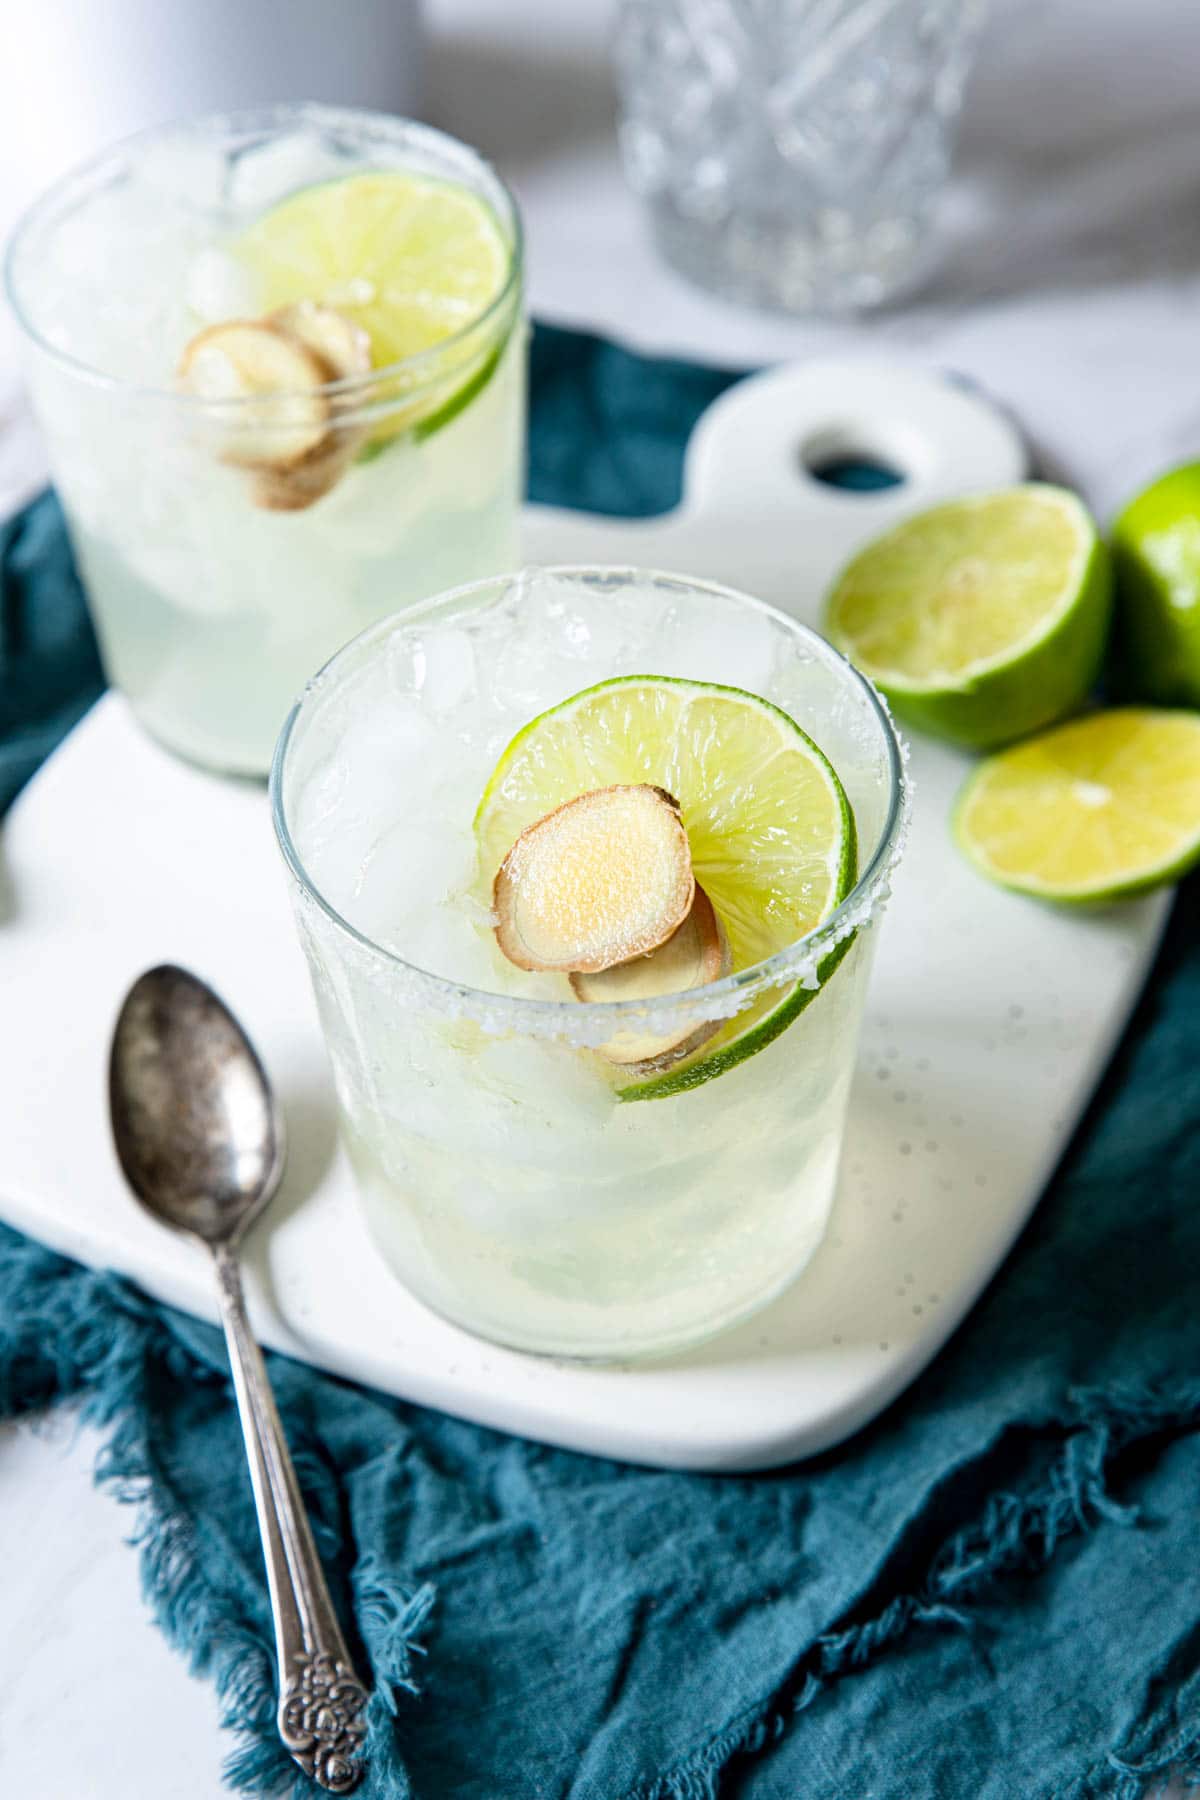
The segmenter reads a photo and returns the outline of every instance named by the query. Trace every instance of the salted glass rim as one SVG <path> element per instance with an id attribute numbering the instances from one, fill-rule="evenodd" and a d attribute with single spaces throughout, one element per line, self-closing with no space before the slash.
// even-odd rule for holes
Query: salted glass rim
<path id="1" fill-rule="evenodd" d="M 70 167 L 23 210 L 10 234 L 3 258 L 3 288 L 14 318 L 25 337 L 61 368 L 93 387 L 142 400 L 163 402 L 210 417 L 236 417 L 239 409 L 260 404 L 253 395 L 215 401 L 159 384 L 132 382 L 97 367 L 50 340 L 30 316 L 32 308 L 20 295 L 19 263 L 30 241 L 67 205 L 75 190 L 102 184 L 106 171 L 116 172 L 155 141 L 177 135 L 224 132 L 230 136 L 311 125 L 318 129 L 360 131 L 364 136 L 439 154 L 485 178 L 503 203 L 507 215 L 500 223 L 509 228 L 509 267 L 503 286 L 480 314 L 432 347 L 363 373 L 328 382 L 315 391 L 324 396 L 371 398 L 372 390 L 403 372 L 418 371 L 418 380 L 394 398 L 398 405 L 445 379 L 444 357 L 476 337 L 486 337 L 522 289 L 524 274 L 524 234 L 522 216 L 514 194 L 488 158 L 454 135 L 420 122 L 366 108 L 339 107 L 312 102 L 283 102 L 272 105 L 190 114 L 133 132 Z"/>
<path id="2" fill-rule="evenodd" d="M 911 799 L 904 752 L 886 704 L 874 685 L 826 640 L 779 609 L 719 583 L 633 565 L 545 565 L 465 584 L 399 611 L 365 629 L 335 653 L 309 681 L 288 714 L 277 741 L 268 782 L 272 822 L 284 861 L 303 895 L 313 902 L 351 946 L 393 971 L 448 1010 L 485 1014 L 503 1029 L 519 1029 L 523 1021 L 532 1035 L 546 1035 L 557 1022 L 576 1036 L 591 1021 L 636 1023 L 654 1017 L 733 1016 L 764 991 L 815 977 L 822 955 L 867 922 L 886 895 L 890 875 L 903 847 Z M 433 612 L 454 612 L 508 589 L 528 574 L 578 582 L 598 578 L 634 584 L 667 584 L 748 607 L 770 618 L 803 643 L 852 687 L 873 715 L 885 755 L 888 807 L 870 856 L 849 895 L 818 927 L 772 956 L 710 984 L 654 999 L 583 1003 L 529 998 L 480 989 L 422 968 L 360 931 L 333 906 L 307 871 L 290 831 L 284 796 L 287 760 L 296 727 L 306 708 L 338 679 L 343 663 L 358 665 L 373 643 Z"/>

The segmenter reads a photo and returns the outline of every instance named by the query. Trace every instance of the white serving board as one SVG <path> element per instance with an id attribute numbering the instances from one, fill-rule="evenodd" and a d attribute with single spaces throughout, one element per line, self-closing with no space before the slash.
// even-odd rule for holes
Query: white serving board
<path id="1" fill-rule="evenodd" d="M 1057 913 L 988 887 L 952 851 L 945 823 L 964 759 L 927 741 L 914 743 L 915 825 L 880 942 L 848 1128 L 841 1189 L 827 1240 L 799 1282 L 755 1319 L 689 1354 L 631 1367 L 580 1366 L 496 1349 L 437 1319 L 404 1293 L 370 1248 L 336 1136 L 331 1084 L 262 789 L 213 778 L 174 761 L 139 735 L 119 698 L 104 699 L 19 798 L 0 837 L 0 1214 L 84 1262 L 120 1269 L 167 1302 L 215 1318 L 207 1259 L 142 1216 L 122 1187 L 109 1140 L 104 1077 L 109 1034 L 122 994 L 138 972 L 161 959 L 183 962 L 212 982 L 244 1019 L 281 1093 L 291 1144 L 285 1189 L 247 1249 L 252 1315 L 264 1340 L 290 1353 L 424 1404 L 546 1441 L 641 1462 L 699 1469 L 755 1469 L 820 1451 L 864 1424 L 907 1385 L 961 1320 L 1024 1224 L 1095 1084 L 1144 980 L 1169 904 L 1165 894 L 1092 917 Z M 526 539 L 531 560 L 635 562 L 728 580 L 814 622 L 820 590 L 843 556 L 893 518 L 944 495 L 1019 479 L 1024 457 L 1014 430 L 983 402 L 928 374 L 861 362 L 799 365 L 739 384 L 709 409 L 689 446 L 684 507 L 662 520 L 627 522 L 531 508 Z M 826 449 L 882 451 L 910 473 L 905 486 L 859 497 L 823 488 L 801 473 L 800 446 L 817 440 Z"/>

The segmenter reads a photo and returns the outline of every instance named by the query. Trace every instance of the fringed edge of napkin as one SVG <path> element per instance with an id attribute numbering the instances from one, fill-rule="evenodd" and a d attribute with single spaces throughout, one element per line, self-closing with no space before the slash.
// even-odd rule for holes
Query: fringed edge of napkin
<path id="1" fill-rule="evenodd" d="M 17 1418 L 65 1401 L 76 1403 L 81 1419 L 109 1434 L 96 1466 L 96 1481 L 138 1512 L 132 1542 L 139 1549 L 141 1584 L 157 1623 L 194 1674 L 214 1681 L 222 1725 L 243 1740 L 225 1761 L 224 1778 L 233 1789 L 253 1795 L 290 1789 L 295 1800 L 310 1800 L 322 1790 L 297 1770 L 279 1741 L 275 1721 L 277 1685 L 274 1655 L 255 1632 L 228 1619 L 202 1573 L 191 1521 L 176 1504 L 147 1427 L 143 1393 L 156 1364 L 193 1380 L 219 1380 L 175 1339 L 157 1308 L 119 1277 L 88 1271 L 0 1224 L 0 1417 Z M 411 1592 L 368 1555 L 352 1571 L 355 1621 L 368 1654 L 375 1688 L 367 1713 L 366 1757 L 371 1771 L 360 1792 L 365 1800 L 412 1800 L 412 1790 L 399 1760 L 392 1726 L 397 1690 L 416 1692 L 415 1659 L 422 1653 L 417 1639 L 435 1598 L 430 1586 Z"/>
<path id="2" fill-rule="evenodd" d="M 870 1665 L 917 1627 L 969 1628 L 974 1610 L 1006 1576 L 1043 1570 L 1062 1542 L 1106 1522 L 1128 1527 L 1139 1523 L 1139 1509 L 1119 1503 L 1109 1491 L 1114 1462 L 1126 1452 L 1155 1438 L 1169 1438 L 1200 1428 L 1200 1380 L 1190 1380 L 1177 1390 L 1159 1386 L 1132 1386 L 1109 1392 L 1081 1389 L 1069 1393 L 1067 1415 L 1045 1428 L 1063 1443 L 1024 1492 L 992 1494 L 980 1516 L 945 1540 L 927 1563 L 922 1581 L 873 1612 L 864 1609 L 818 1638 L 797 1661 L 783 1687 L 776 1687 L 683 1763 L 628 1790 L 622 1800 L 718 1800 L 722 1779 L 732 1761 L 753 1756 L 780 1738 L 797 1716 L 833 1683 Z M 1141 1724 L 1137 1744 L 1112 1751 L 1068 1789 L 1041 1797 L 1049 1800 L 1145 1800 L 1148 1782 L 1174 1771 L 1188 1783 L 1200 1785 L 1200 1729 L 1180 1733 L 1167 1695 Z"/>

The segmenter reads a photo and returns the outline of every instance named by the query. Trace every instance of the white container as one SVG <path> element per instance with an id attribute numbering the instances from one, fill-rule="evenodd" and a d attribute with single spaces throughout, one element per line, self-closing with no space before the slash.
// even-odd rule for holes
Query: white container
<path id="1" fill-rule="evenodd" d="M 213 0 L 44 0 L 21 14 L 18 53 L 4 58 L 0 71 L 0 237 L 34 196 L 75 163 L 133 131 L 197 113 L 306 100 L 419 116 L 422 80 L 422 36 L 419 0 Z"/>

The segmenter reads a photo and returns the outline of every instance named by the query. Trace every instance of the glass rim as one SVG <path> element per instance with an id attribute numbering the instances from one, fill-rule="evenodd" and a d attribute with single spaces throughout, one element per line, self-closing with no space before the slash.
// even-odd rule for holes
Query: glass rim
<path id="1" fill-rule="evenodd" d="M 733 1017 L 762 993 L 816 977 L 822 956 L 871 920 L 876 904 L 886 897 L 890 875 L 904 846 L 911 796 L 904 749 L 885 700 L 872 683 L 820 634 L 773 606 L 718 582 L 632 565 L 538 565 L 458 586 L 375 622 L 340 648 L 309 681 L 291 708 L 278 736 L 268 780 L 272 823 L 283 859 L 302 895 L 311 900 L 355 950 L 396 971 L 447 1010 L 495 1016 L 500 1030 L 526 1028 L 526 1035 L 577 1035 L 591 1021 L 605 1021 L 605 1035 L 624 1022 L 634 1025 L 651 1015 Z M 648 1000 L 601 1001 L 547 1000 L 477 988 L 422 968 L 363 933 L 336 909 L 304 866 L 287 821 L 283 791 L 288 750 L 307 700 L 337 676 L 339 663 L 404 624 L 414 622 L 430 611 L 471 601 L 517 580 L 527 572 L 570 580 L 600 575 L 644 582 L 667 581 L 749 607 L 781 624 L 792 635 L 819 647 L 819 653 L 856 689 L 873 714 L 885 748 L 888 809 L 871 854 L 847 897 L 812 931 L 759 962 L 704 986 Z M 557 1022 L 571 1029 L 555 1034 Z"/>
<path id="2" fill-rule="evenodd" d="M 282 102 L 272 105 L 191 114 L 133 132 L 79 161 L 58 177 L 23 210 L 12 229 L 3 256 L 3 291 L 22 335 L 61 369 L 94 388 L 216 417 L 236 417 L 240 409 L 261 405 L 261 396 L 245 396 L 215 401 L 157 384 L 134 382 L 108 373 L 48 340 L 18 296 L 17 262 L 30 237 L 74 187 L 169 135 L 223 126 L 231 132 L 245 132 L 305 123 L 332 128 L 374 127 L 377 131 L 463 156 L 492 182 L 506 205 L 511 233 L 509 265 L 504 284 L 480 314 L 434 345 L 362 374 L 339 378 L 314 389 L 279 391 L 282 398 L 300 392 L 343 399 L 362 395 L 367 405 L 378 384 L 413 370 L 430 372 L 395 397 L 396 404 L 408 403 L 420 390 L 448 379 L 440 360 L 477 335 L 485 337 L 521 290 L 524 276 L 524 228 L 516 196 L 488 158 L 454 135 L 418 121 L 365 108 L 341 107 L 314 102 Z"/>

